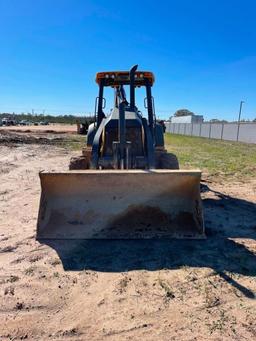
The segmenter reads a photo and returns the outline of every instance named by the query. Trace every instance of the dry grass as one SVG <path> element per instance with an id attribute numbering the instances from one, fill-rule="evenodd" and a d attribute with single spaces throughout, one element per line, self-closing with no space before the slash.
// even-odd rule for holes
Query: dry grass
<path id="1" fill-rule="evenodd" d="M 245 180 L 253 177 L 256 171 L 256 145 L 250 144 L 225 141 L 203 138 L 178 135 L 174 135 L 167 133 L 165 136 L 165 142 L 167 150 L 177 155 L 180 163 L 180 167 L 185 169 L 194 168 L 198 168 L 211 176 L 223 177 L 227 179 Z"/>

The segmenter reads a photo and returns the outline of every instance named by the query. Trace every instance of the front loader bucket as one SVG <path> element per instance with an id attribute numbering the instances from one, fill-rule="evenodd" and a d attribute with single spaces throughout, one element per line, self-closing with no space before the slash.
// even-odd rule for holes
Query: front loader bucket
<path id="1" fill-rule="evenodd" d="M 40 177 L 42 190 L 40 204 L 37 228 L 37 239 L 125 239 L 148 238 L 205 238 L 200 191 L 200 181 L 201 175 L 200 171 L 176 170 L 152 170 L 148 171 L 140 170 L 85 170 L 83 171 L 70 171 L 58 173 L 40 172 Z"/>

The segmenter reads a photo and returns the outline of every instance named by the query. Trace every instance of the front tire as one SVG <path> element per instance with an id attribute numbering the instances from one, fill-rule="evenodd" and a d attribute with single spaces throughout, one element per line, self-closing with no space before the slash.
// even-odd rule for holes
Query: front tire
<path id="1" fill-rule="evenodd" d="M 69 166 L 69 170 L 80 170 L 89 169 L 90 167 L 90 165 L 87 158 L 84 156 L 79 156 L 77 157 L 72 157 L 70 160 Z"/>

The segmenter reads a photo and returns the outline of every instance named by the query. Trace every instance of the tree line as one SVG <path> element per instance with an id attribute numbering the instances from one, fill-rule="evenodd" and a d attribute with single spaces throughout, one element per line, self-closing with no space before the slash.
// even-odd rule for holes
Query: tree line
<path id="1" fill-rule="evenodd" d="M 86 123 L 91 124 L 94 120 L 94 116 L 90 116 L 90 115 L 86 116 L 70 115 L 61 115 L 55 116 L 47 114 L 39 114 L 23 113 L 19 114 L 13 113 L 0 113 L 0 119 L 11 117 L 13 119 L 18 122 L 24 120 L 32 123 L 39 122 L 60 123 L 70 124 L 74 124 L 78 121 L 81 123 Z"/>

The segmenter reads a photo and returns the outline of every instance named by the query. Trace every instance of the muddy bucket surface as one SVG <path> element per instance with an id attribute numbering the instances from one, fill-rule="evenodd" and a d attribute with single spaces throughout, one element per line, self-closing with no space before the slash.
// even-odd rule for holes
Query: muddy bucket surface
<path id="1" fill-rule="evenodd" d="M 148 238 L 205 238 L 200 189 L 201 172 L 197 170 L 152 170 L 148 171 L 140 170 L 85 170 L 83 171 L 69 171 L 56 173 L 52 172 L 43 172 L 39 174 L 41 182 L 41 195 L 37 227 L 37 239 L 125 239 Z"/>

